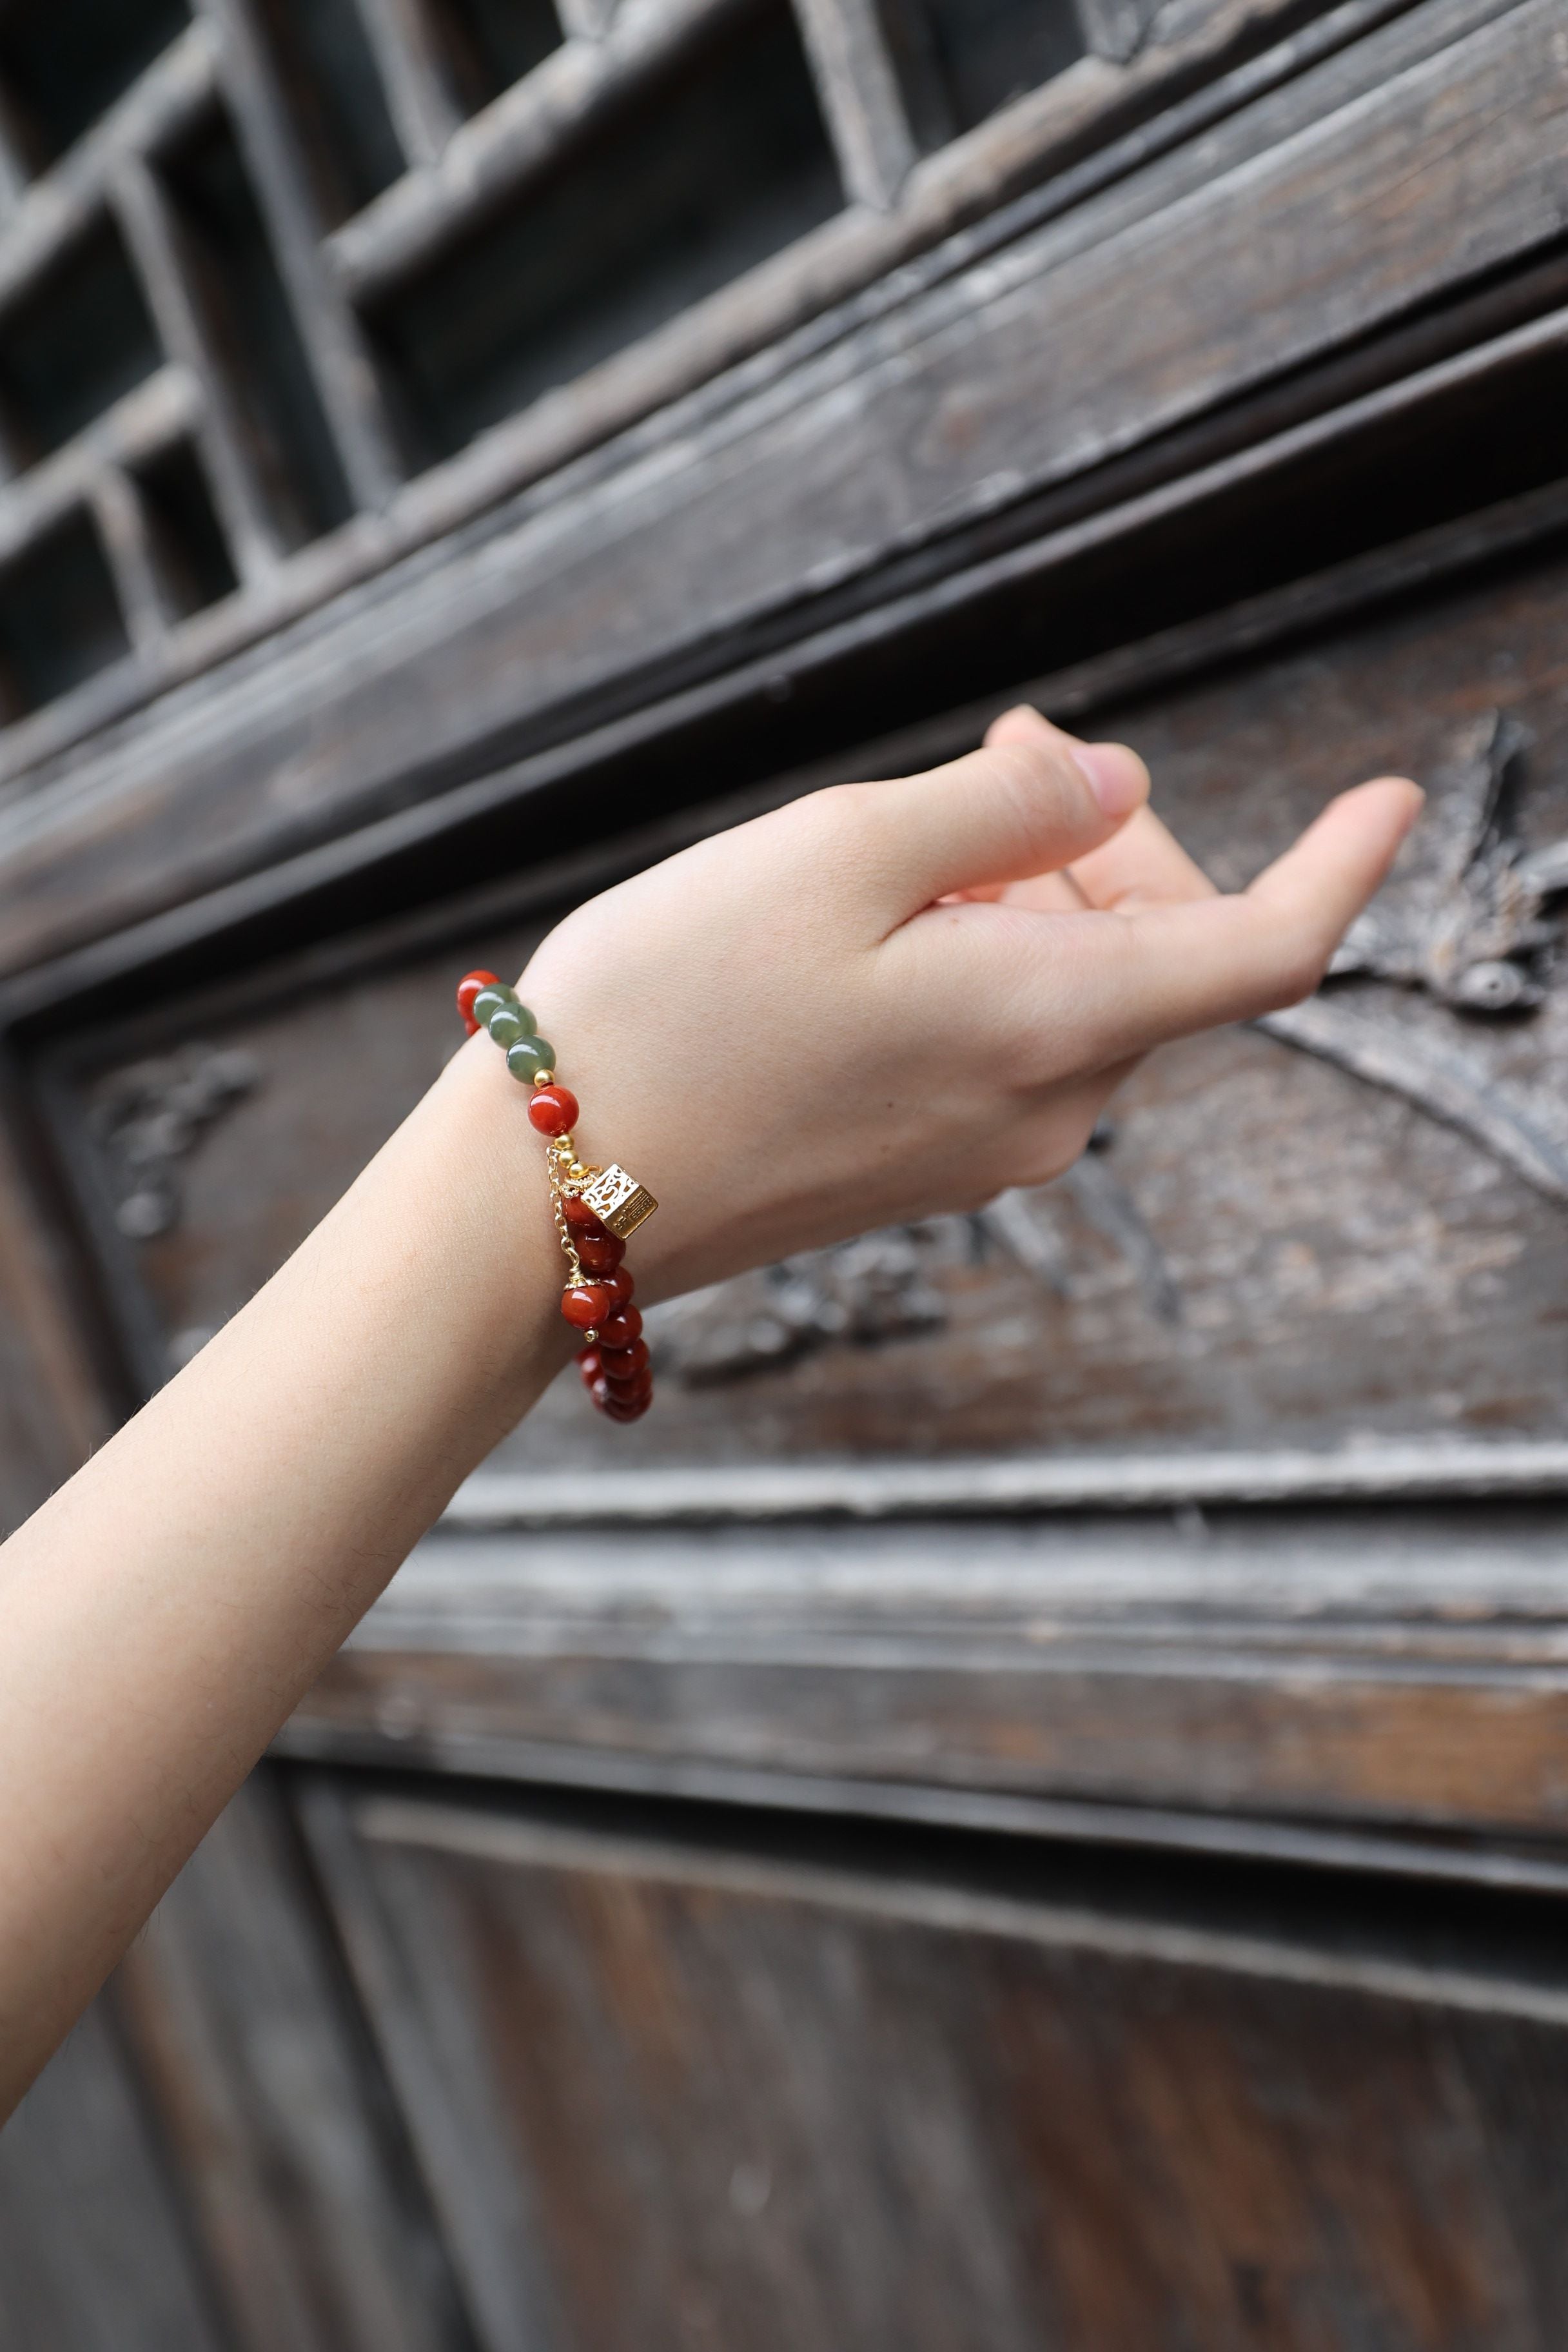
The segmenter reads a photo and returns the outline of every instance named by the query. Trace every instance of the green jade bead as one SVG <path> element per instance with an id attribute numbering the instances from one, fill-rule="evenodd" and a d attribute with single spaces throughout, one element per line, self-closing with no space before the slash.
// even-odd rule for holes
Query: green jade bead
<path id="1" fill-rule="evenodd" d="M 505 983 L 494 983 L 480 990 L 475 997 L 472 1008 L 472 1016 L 480 1025 L 487 1028 L 491 1018 L 502 1009 L 519 1009 L 515 992 Z"/>
<path id="2" fill-rule="evenodd" d="M 511 1075 L 521 1082 L 531 1086 L 541 1071 L 554 1069 L 554 1048 L 537 1035 L 521 1036 L 507 1051 L 507 1066 Z"/>
<path id="3" fill-rule="evenodd" d="M 525 1006 L 514 1002 L 500 1006 L 490 1015 L 487 1024 L 491 1038 L 503 1049 L 510 1049 L 518 1040 L 532 1037 L 536 1026 L 533 1013 Z"/>

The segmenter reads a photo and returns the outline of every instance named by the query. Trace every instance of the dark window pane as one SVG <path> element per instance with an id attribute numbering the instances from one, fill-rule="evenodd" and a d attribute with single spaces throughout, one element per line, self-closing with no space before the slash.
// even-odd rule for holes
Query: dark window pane
<path id="1" fill-rule="evenodd" d="M 12 0 L 0 7 L 0 71 L 36 166 L 49 163 L 87 129 L 189 22 L 188 0 Z"/>
<path id="2" fill-rule="evenodd" d="M 425 270 L 373 320 L 416 457 L 422 462 L 455 450 L 483 428 L 647 331 L 831 215 L 843 199 L 790 10 L 774 5 L 729 14 L 614 117 L 600 121 L 550 177 L 531 184 L 502 216 Z"/>
<path id="3" fill-rule="evenodd" d="M 44 705 L 129 652 L 128 639 L 104 555 L 89 519 L 78 513 L 0 571 L 0 710 L 8 720 Z"/>
<path id="4" fill-rule="evenodd" d="M 238 584 L 195 450 L 180 444 L 152 461 L 138 474 L 153 554 L 164 591 L 175 614 L 192 614 L 230 593 Z"/>
<path id="5" fill-rule="evenodd" d="M 67 251 L 0 320 L 0 404 L 20 459 L 26 463 L 60 446 L 161 364 L 162 353 L 139 287 L 115 229 L 105 220 Z"/>
<path id="6" fill-rule="evenodd" d="M 164 171 L 212 336 L 237 402 L 248 425 L 279 528 L 295 543 L 311 538 L 347 518 L 350 499 L 269 243 L 231 126 L 222 116 L 165 160 Z"/>
<path id="7" fill-rule="evenodd" d="M 441 0 L 432 11 L 432 23 L 445 52 L 455 95 L 466 112 L 475 112 L 527 73 L 561 44 L 562 31 L 552 0 Z"/>
<path id="8" fill-rule="evenodd" d="M 353 0 L 263 0 L 260 15 L 299 130 L 322 218 L 331 226 L 342 221 L 401 175 L 404 163 L 370 47 Z"/>
<path id="9" fill-rule="evenodd" d="M 922 0 L 934 59 L 955 130 L 971 128 L 1010 100 L 1048 80 L 1084 54 L 1085 44 L 1074 0 Z"/>

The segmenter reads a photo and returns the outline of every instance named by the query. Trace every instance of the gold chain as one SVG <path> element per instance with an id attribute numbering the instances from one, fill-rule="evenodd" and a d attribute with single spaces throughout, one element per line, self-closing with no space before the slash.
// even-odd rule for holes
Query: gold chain
<path id="1" fill-rule="evenodd" d="M 576 1160 L 574 1140 L 570 1133 L 550 1139 L 547 1162 L 554 1222 L 569 1271 L 568 1287 L 577 1287 L 584 1280 L 582 1265 L 564 1211 L 564 1201 L 601 1171 Z"/>

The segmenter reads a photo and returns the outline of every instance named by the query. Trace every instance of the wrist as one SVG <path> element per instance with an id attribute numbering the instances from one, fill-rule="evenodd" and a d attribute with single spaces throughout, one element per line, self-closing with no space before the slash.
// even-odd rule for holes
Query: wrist
<path id="1" fill-rule="evenodd" d="M 471 1349 L 477 1387 L 475 1412 L 493 1432 L 492 1444 L 517 1422 L 570 1360 L 575 1338 L 560 1316 L 562 1273 L 543 1152 L 526 1118 L 526 1098 L 484 1037 L 473 1038 L 452 1058 L 416 1118 L 427 1113 L 432 1129 L 423 1224 L 441 1240 L 434 1269 L 441 1295 L 432 1302 L 437 1314 L 459 1318 Z"/>

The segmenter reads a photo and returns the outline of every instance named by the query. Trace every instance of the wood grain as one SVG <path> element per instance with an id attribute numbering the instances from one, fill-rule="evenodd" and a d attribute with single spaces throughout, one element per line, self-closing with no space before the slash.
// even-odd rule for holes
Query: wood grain
<path id="1" fill-rule="evenodd" d="M 754 1802 L 757 1776 L 821 1777 L 838 1785 L 834 1806 L 853 1811 L 858 1784 L 875 1811 L 900 1789 L 1076 1800 L 1265 1819 L 1552 1833 L 1568 1819 L 1562 1757 L 1568 1696 L 1568 1635 L 1554 1572 L 1560 1508 L 1216 1514 L 831 1530 L 813 1522 L 767 1528 L 578 1529 L 571 1538 L 437 1532 L 332 1664 L 282 1736 L 283 1753 L 432 1771 L 712 1790 L 735 1777 Z"/>
<path id="2" fill-rule="evenodd" d="M 916 145 L 897 75 L 874 0 L 798 0 L 801 28 L 828 125 L 836 143 L 847 194 L 852 198 L 884 210 L 896 200 L 916 160 Z"/>
<path id="3" fill-rule="evenodd" d="M 821 1869 L 416 1804 L 353 1803 L 322 1790 L 310 1807 L 360 1979 L 426 2147 L 463 2152 L 450 2225 L 465 2267 L 487 2279 L 486 2342 L 497 2351 L 541 2339 L 593 2351 L 802 2343 L 1142 2352 L 1158 2345 L 1420 2347 L 1471 2342 L 1531 2352 L 1554 2342 L 1568 2305 L 1555 2189 L 1561 2168 L 1563 1998 L 1503 1956 L 1437 1927 L 1319 1944 L 1263 1916 L 1216 1922 L 1074 1903 L 1049 1870 L 1007 1898 L 837 1866 Z"/>
<path id="4" fill-rule="evenodd" d="M 465 2331 L 424 2201 L 368 2066 L 274 1792 L 263 1777 L 241 1791 L 200 1847 L 119 1972 L 116 1994 L 153 2095 L 237 2346 L 261 2352 L 459 2352 Z"/>

